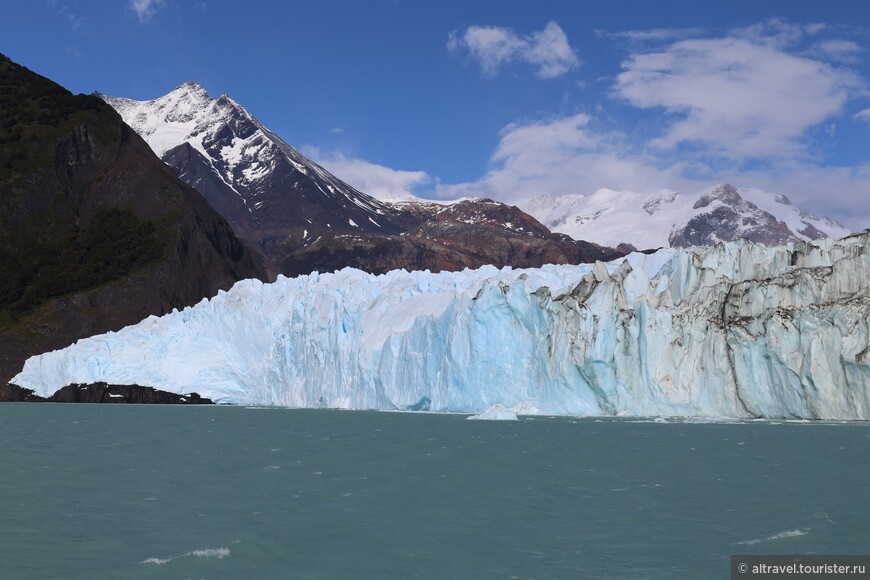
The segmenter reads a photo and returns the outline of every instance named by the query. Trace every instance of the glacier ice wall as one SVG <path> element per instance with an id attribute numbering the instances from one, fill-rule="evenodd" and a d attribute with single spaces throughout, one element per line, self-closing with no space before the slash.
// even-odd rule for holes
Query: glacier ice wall
<path id="1" fill-rule="evenodd" d="M 395 271 L 378 277 L 350 269 L 331 274 L 316 274 L 264 284 L 248 280 L 193 307 L 111 333 L 82 340 L 68 348 L 31 358 L 13 382 L 47 396 L 66 384 L 101 381 L 147 385 L 178 393 L 197 392 L 221 403 L 400 410 L 425 401 L 435 411 L 480 412 L 498 402 L 520 413 L 611 415 L 870 419 L 870 231 L 844 238 L 770 247 L 741 242 L 687 250 L 663 250 L 651 255 L 635 254 L 615 263 L 520 270 L 491 268 L 441 273 Z"/>

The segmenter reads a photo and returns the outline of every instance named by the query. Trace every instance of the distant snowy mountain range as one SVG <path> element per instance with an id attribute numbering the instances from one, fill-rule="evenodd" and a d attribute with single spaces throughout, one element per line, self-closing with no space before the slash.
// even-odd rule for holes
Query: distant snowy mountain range
<path id="1" fill-rule="evenodd" d="M 679 247 L 708 245 L 744 238 L 757 243 L 778 244 L 801 240 L 807 241 L 827 237 L 841 237 L 851 233 L 847 227 L 833 219 L 814 215 L 793 205 L 786 196 L 758 189 L 737 189 L 729 184 L 721 184 L 695 194 L 685 194 L 672 190 L 663 190 L 652 195 L 632 192 L 602 189 L 590 195 L 538 196 L 519 206 L 553 231 L 604 245 L 630 243 L 638 248 Z"/>

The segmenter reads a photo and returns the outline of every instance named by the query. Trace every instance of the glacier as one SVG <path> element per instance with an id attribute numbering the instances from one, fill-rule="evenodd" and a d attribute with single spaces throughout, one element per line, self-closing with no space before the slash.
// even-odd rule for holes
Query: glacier
<path id="1" fill-rule="evenodd" d="M 460 272 L 396 271 L 377 276 L 352 269 L 287 278 L 268 284 L 248 279 L 200 304 L 111 333 L 84 339 L 64 349 L 32 357 L 12 382 L 46 397 L 69 383 L 105 382 L 146 385 L 178 393 L 196 392 L 219 403 L 382 410 L 427 408 L 431 411 L 478 413 L 499 404 L 518 414 L 870 420 L 870 230 L 838 240 L 824 239 L 770 247 L 740 241 L 689 249 L 664 249 L 652 254 L 635 253 L 612 263 L 519 270 L 488 267 Z"/>

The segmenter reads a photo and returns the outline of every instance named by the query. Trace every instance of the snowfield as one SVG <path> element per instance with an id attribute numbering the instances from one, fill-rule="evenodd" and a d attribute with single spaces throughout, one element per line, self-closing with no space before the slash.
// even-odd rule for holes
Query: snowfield
<path id="1" fill-rule="evenodd" d="M 394 271 L 379 277 L 350 269 L 289 279 L 281 277 L 272 285 L 249 280 L 195 306 L 110 333 L 82 340 L 65 349 L 30 358 L 12 382 L 46 396 L 69 383 L 105 382 L 146 385 L 178 393 L 195 392 L 221 403 L 360 409 L 405 409 L 427 398 L 432 411 L 481 413 L 499 403 L 518 414 L 533 414 L 870 419 L 870 235 L 869 231 L 839 240 L 826 239 L 768 248 L 743 241 L 685 250 L 665 249 L 650 255 L 636 253 L 614 263 L 521 270 L 485 268 L 452 273 Z"/>
<path id="2" fill-rule="evenodd" d="M 639 249 L 669 247 L 671 235 L 687 226 L 693 219 L 723 206 L 732 208 L 748 222 L 753 222 L 759 210 L 766 213 L 789 229 L 795 240 L 811 241 L 815 237 L 842 237 L 851 233 L 847 227 L 833 219 L 814 215 L 792 204 L 786 196 L 755 188 L 741 188 L 736 190 L 743 204 L 732 205 L 715 198 L 708 206 L 698 202 L 705 196 L 709 196 L 722 188 L 721 184 L 695 193 L 687 194 L 667 189 L 652 194 L 601 189 L 589 195 L 573 194 L 554 196 L 544 194 L 520 203 L 520 207 L 553 231 L 566 234 L 574 238 L 613 247 L 621 243 L 630 243 Z M 756 224 L 734 233 L 735 239 L 753 231 L 753 227 L 763 231 L 770 226 Z"/>

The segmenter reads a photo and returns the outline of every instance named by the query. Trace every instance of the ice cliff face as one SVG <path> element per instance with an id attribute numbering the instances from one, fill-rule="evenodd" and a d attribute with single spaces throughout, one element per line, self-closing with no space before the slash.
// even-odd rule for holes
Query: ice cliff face
<path id="1" fill-rule="evenodd" d="M 653 255 L 633 254 L 621 261 L 591 266 L 554 266 L 527 270 L 485 269 L 437 273 L 396 271 L 377 277 L 354 270 L 279 280 L 271 285 L 247 280 L 208 302 L 108 334 L 83 340 L 66 349 L 31 358 L 13 382 L 46 395 L 71 382 L 137 383 L 175 392 L 195 392 L 219 402 L 316 407 L 394 409 L 428 407 L 432 410 L 479 412 L 498 402 L 519 413 L 614 415 L 870 419 L 870 235 L 870 231 L 836 241 L 828 239 L 769 248 L 743 241 L 689 250 L 661 250 Z"/>

